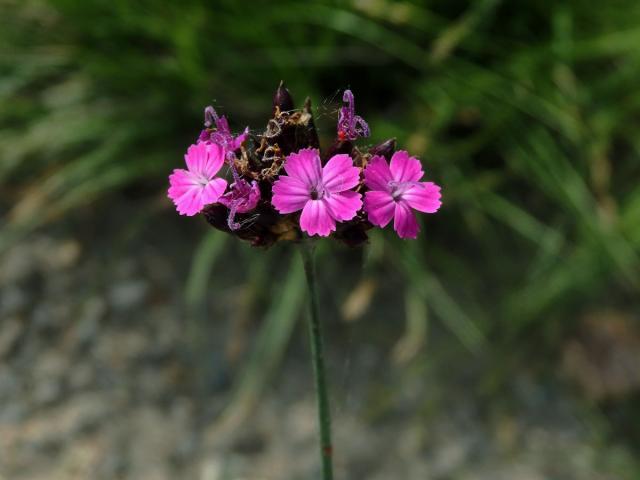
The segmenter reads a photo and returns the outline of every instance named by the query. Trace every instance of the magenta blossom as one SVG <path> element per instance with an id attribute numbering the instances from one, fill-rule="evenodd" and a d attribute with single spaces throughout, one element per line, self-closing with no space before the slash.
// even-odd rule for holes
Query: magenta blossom
<path id="1" fill-rule="evenodd" d="M 300 221 L 301 230 L 311 235 L 327 236 L 336 229 L 336 223 L 353 219 L 362 205 L 361 194 L 351 190 L 360 182 L 359 168 L 354 166 L 351 157 L 345 154 L 334 155 L 322 168 L 318 149 L 307 148 L 287 156 L 284 168 L 288 176 L 281 175 L 273 186 L 272 204 L 282 215 L 302 210 Z"/>
<path id="2" fill-rule="evenodd" d="M 214 177 L 223 165 L 225 152 L 219 144 L 201 142 L 190 146 L 185 156 L 185 160 L 188 170 L 180 169 L 175 169 L 169 178 L 170 186 L 167 196 L 172 199 L 177 208 L 178 212 L 182 215 L 192 216 L 198 213 L 208 204 L 216 203 L 224 192 L 227 186 L 227 181 L 221 178 Z"/>
<path id="3" fill-rule="evenodd" d="M 238 178 L 231 186 L 229 191 L 219 198 L 219 203 L 229 208 L 229 215 L 227 221 L 230 230 L 234 231 L 240 229 L 242 225 L 234 220 L 237 213 L 245 213 L 255 209 L 261 196 L 260 190 L 257 182 L 254 180 L 251 184 L 242 178 Z"/>
<path id="4" fill-rule="evenodd" d="M 353 93 L 349 90 L 345 90 L 343 97 L 343 101 L 347 104 L 340 108 L 337 129 L 338 139 L 341 141 L 349 140 L 351 141 L 355 140 L 359 137 L 368 137 L 370 133 L 369 127 L 366 121 L 361 117 L 355 114 L 355 102 Z"/>
<path id="5" fill-rule="evenodd" d="M 374 156 L 370 161 L 364 172 L 365 183 L 369 190 L 365 193 L 364 206 L 370 222 L 378 227 L 385 227 L 394 217 L 394 229 L 401 238 L 416 238 L 419 228 L 417 220 L 412 209 L 428 213 L 434 213 L 441 207 L 441 200 L 440 187 L 431 182 L 419 182 L 424 174 L 420 161 L 414 157 L 410 157 L 406 151 L 398 151 L 392 156 L 390 166 L 383 156 Z"/>
<path id="6" fill-rule="evenodd" d="M 228 155 L 237 150 L 247 138 L 249 133 L 249 128 L 245 128 L 244 132 L 235 138 L 231 132 L 228 121 L 224 116 L 219 117 L 212 106 L 205 107 L 205 120 L 204 124 L 206 129 L 201 131 L 198 142 L 210 142 L 215 143 L 223 147 Z M 208 130 L 215 124 L 216 130 Z"/>

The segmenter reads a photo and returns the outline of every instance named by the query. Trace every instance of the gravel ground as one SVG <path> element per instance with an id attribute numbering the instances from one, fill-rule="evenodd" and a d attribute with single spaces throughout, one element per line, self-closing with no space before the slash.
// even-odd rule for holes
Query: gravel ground
<path id="1" fill-rule="evenodd" d="M 174 256 L 188 266 L 188 252 L 178 253 L 171 241 L 157 241 L 158 234 L 143 234 L 135 249 L 129 246 L 114 256 L 101 243 L 47 231 L 13 247 L 0 258 L 0 478 L 9 480 L 132 479 L 154 480 L 175 479 L 220 480 L 317 479 L 314 403 L 309 393 L 311 381 L 303 347 L 289 349 L 278 374 L 252 412 L 230 432 L 220 432 L 215 421 L 228 400 L 232 374 L 221 355 L 211 357 L 220 364 L 202 388 L 202 372 L 194 368 L 187 341 L 182 296 L 185 276 Z M 557 479 L 615 480 L 626 477 L 623 471 L 634 462 L 624 448 L 603 441 L 570 400 L 543 390 L 528 378 L 513 380 L 521 398 L 517 415 L 501 412 L 481 416 L 475 399 L 463 389 L 440 404 L 437 414 L 423 411 L 421 399 L 430 390 L 421 375 L 409 375 L 401 381 L 402 393 L 381 404 L 377 393 L 396 373 L 377 350 L 351 342 L 347 352 L 336 350 L 332 369 L 340 371 L 334 395 L 334 417 L 337 478 L 382 480 L 397 479 L 528 480 Z M 223 317 L 231 306 L 222 304 L 212 325 L 212 348 L 223 346 L 228 327 Z"/>

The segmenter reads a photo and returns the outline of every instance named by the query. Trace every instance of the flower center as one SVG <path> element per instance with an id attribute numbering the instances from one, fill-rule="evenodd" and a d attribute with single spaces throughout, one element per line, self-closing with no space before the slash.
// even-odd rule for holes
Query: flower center
<path id="1" fill-rule="evenodd" d="M 389 181 L 388 184 L 389 190 L 392 197 L 395 201 L 402 199 L 403 194 L 411 188 L 416 186 L 421 187 L 421 182 L 415 182 L 411 181 L 405 182 Z"/>
<path id="2" fill-rule="evenodd" d="M 311 189 L 310 194 L 310 198 L 313 200 L 319 200 L 325 197 L 327 194 L 322 186 L 316 186 Z"/>
<path id="3" fill-rule="evenodd" d="M 205 187 L 210 181 L 210 178 L 205 175 L 200 175 L 196 180 L 201 187 Z"/>

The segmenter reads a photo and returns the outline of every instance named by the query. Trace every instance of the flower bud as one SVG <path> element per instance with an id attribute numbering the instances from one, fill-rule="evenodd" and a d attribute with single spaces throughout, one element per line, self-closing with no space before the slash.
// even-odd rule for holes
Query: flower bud
<path id="1" fill-rule="evenodd" d="M 396 138 L 392 138 L 370 148 L 369 153 L 373 156 L 378 155 L 382 156 L 389 161 L 395 151 L 396 147 Z"/>
<path id="2" fill-rule="evenodd" d="M 273 100 L 273 110 L 272 115 L 276 115 L 277 111 L 278 112 L 290 111 L 294 109 L 294 103 L 289 91 L 284 85 L 284 81 L 281 81 L 274 95 Z"/>

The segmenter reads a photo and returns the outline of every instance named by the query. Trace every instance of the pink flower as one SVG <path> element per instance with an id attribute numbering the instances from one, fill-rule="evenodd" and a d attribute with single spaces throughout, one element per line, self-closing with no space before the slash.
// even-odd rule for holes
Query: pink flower
<path id="1" fill-rule="evenodd" d="M 255 180 L 250 184 L 245 179 L 238 178 L 231 186 L 230 191 L 219 198 L 219 203 L 229 208 L 228 225 L 230 230 L 234 231 L 240 229 L 242 225 L 234 220 L 237 213 L 245 213 L 255 209 L 261 197 L 259 186 Z"/>
<path id="2" fill-rule="evenodd" d="M 370 222 L 378 227 L 385 227 L 394 217 L 394 229 L 401 238 L 416 238 L 419 228 L 417 220 L 412 209 L 428 213 L 434 213 L 441 207 L 441 200 L 440 187 L 431 182 L 418 182 L 424 175 L 420 161 L 414 157 L 410 157 L 406 151 L 398 151 L 392 156 L 390 166 L 383 156 L 375 156 L 371 159 L 364 172 L 365 183 L 369 190 L 365 193 L 364 206 Z"/>
<path id="3" fill-rule="evenodd" d="M 197 142 L 210 142 L 215 143 L 225 148 L 227 155 L 233 156 L 233 152 L 237 150 L 248 137 L 249 131 L 248 126 L 239 136 L 234 137 L 231 132 L 228 121 L 225 116 L 218 117 L 217 113 L 212 106 L 205 107 L 205 125 L 206 129 L 202 131 Z M 209 130 L 215 124 L 216 130 Z"/>
<path id="4" fill-rule="evenodd" d="M 282 215 L 302 210 L 300 221 L 301 229 L 311 235 L 327 236 L 336 229 L 336 222 L 352 220 L 362 205 L 361 194 L 350 190 L 360 182 L 359 169 L 353 165 L 351 157 L 345 154 L 334 155 L 322 168 L 318 149 L 307 148 L 287 156 L 284 168 L 288 176 L 281 175 L 273 186 L 272 204 Z"/>
<path id="5" fill-rule="evenodd" d="M 214 177 L 223 165 L 225 152 L 222 146 L 212 143 L 201 142 L 190 146 L 185 156 L 185 160 L 188 170 L 180 169 L 175 169 L 169 178 L 170 186 L 167 196 L 172 199 L 177 208 L 178 212 L 182 215 L 192 216 L 198 213 L 208 204 L 216 203 L 227 187 L 227 181 L 221 178 Z"/>

